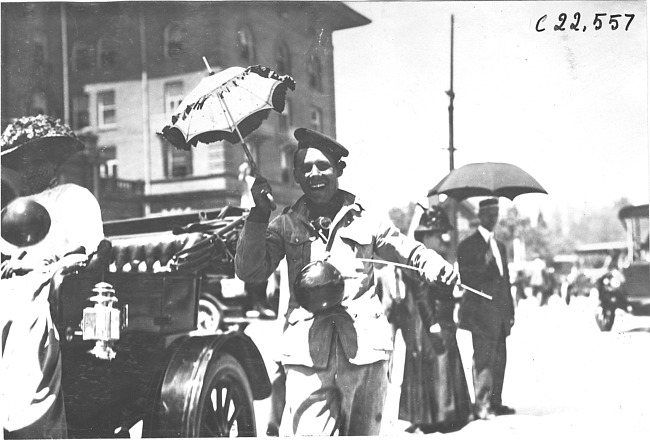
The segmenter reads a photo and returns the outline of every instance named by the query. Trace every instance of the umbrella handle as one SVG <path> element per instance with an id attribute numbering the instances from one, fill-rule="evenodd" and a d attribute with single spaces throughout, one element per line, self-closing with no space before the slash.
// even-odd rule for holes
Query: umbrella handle
<path id="1" fill-rule="evenodd" d="M 244 140 L 242 135 L 231 113 L 229 108 L 224 100 L 223 100 L 221 95 L 217 92 L 217 96 L 220 102 L 225 109 L 236 132 L 239 138 L 245 154 L 251 168 L 251 174 L 256 177 L 259 176 L 258 168 L 250 151 L 247 145 Z M 271 210 L 275 210 L 277 206 L 271 193 L 267 193 L 266 196 L 269 202 Z"/>
<path id="2" fill-rule="evenodd" d="M 242 139 L 240 133 L 240 138 L 243 149 L 248 161 L 251 168 L 251 174 L 256 177 L 260 176 L 258 168 L 246 143 Z M 266 193 L 266 197 L 269 202 L 270 207 L 272 212 L 273 211 L 278 208 L 271 193 Z"/>

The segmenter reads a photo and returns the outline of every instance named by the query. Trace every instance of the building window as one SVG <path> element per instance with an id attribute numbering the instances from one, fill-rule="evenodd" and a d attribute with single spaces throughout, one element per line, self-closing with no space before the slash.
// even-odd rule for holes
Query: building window
<path id="1" fill-rule="evenodd" d="M 222 142 L 216 142 L 208 145 L 208 165 L 210 173 L 221 173 L 225 171 L 225 164 L 226 166 L 225 157 L 224 146 Z"/>
<path id="2" fill-rule="evenodd" d="M 86 127 L 90 125 L 89 110 L 89 99 L 88 95 L 84 94 L 82 95 L 74 96 L 72 99 L 72 117 L 73 129 L 77 130 Z"/>
<path id="3" fill-rule="evenodd" d="M 255 58 L 253 37 L 251 31 L 246 27 L 241 27 L 237 32 L 236 38 L 237 38 L 236 42 L 239 53 L 240 58 L 245 61 L 251 64 L 253 63 Z"/>
<path id="4" fill-rule="evenodd" d="M 176 81 L 174 82 L 169 82 L 164 84 L 164 102 L 165 108 L 164 112 L 166 117 L 169 118 L 174 114 L 175 114 L 177 109 L 184 97 L 183 92 L 183 81 Z"/>
<path id="5" fill-rule="evenodd" d="M 98 64 L 101 68 L 108 69 L 113 68 L 117 66 L 118 58 L 118 53 L 117 49 L 111 40 L 105 39 L 101 39 L 98 44 Z"/>
<path id="6" fill-rule="evenodd" d="M 168 177 L 175 178 L 184 177 L 192 175 L 192 152 L 190 149 L 189 151 L 179 150 L 178 148 L 171 146 L 170 148 L 171 152 L 170 159 L 170 167 Z"/>
<path id="7" fill-rule="evenodd" d="M 98 124 L 98 128 L 110 128 L 116 126 L 116 116 L 115 91 L 105 91 L 97 94 L 97 106 Z"/>
<path id="8" fill-rule="evenodd" d="M 164 29 L 164 54 L 166 58 L 178 58 L 183 53 L 184 47 L 184 31 L 177 23 L 171 23 Z"/>
<path id="9" fill-rule="evenodd" d="M 316 107 L 312 107 L 311 111 L 310 112 L 310 128 L 316 131 L 322 132 L 322 110 Z"/>
<path id="10" fill-rule="evenodd" d="M 288 183 L 291 181 L 292 171 L 292 164 L 293 156 L 295 151 L 295 147 L 289 144 L 284 146 L 280 150 L 280 159 L 281 179 L 283 183 Z"/>
<path id="11" fill-rule="evenodd" d="M 116 158 L 116 147 L 113 145 L 109 145 L 107 146 L 103 146 L 99 148 L 100 158 L 101 162 L 99 165 L 99 174 L 100 178 L 109 179 L 116 179 L 118 176 L 118 161 Z"/>
<path id="12" fill-rule="evenodd" d="M 276 69 L 279 74 L 286 75 L 291 75 L 291 67 L 289 51 L 287 45 L 284 43 L 280 43 L 277 48 L 275 56 L 276 56 L 275 63 L 276 61 Z"/>
<path id="13" fill-rule="evenodd" d="M 31 115 L 48 114 L 47 98 L 44 91 L 37 91 L 32 93 L 29 108 L 29 114 Z"/>
<path id="14" fill-rule="evenodd" d="M 320 59 L 317 55 L 312 55 L 308 64 L 308 68 L 309 86 L 313 89 L 320 91 L 322 91 L 322 64 Z"/>
<path id="15" fill-rule="evenodd" d="M 117 179 L 118 175 L 118 161 L 115 159 L 111 159 L 99 165 L 99 174 L 101 178 L 108 179 Z"/>
<path id="16" fill-rule="evenodd" d="M 161 141 L 163 144 L 163 163 L 165 178 L 169 179 L 174 178 L 180 178 L 192 175 L 193 171 L 192 164 L 192 150 L 186 151 L 180 150 L 165 140 L 161 136 Z"/>
<path id="17" fill-rule="evenodd" d="M 293 124 L 292 115 L 292 105 L 291 101 L 287 98 L 285 102 L 285 107 L 282 113 L 279 114 L 279 132 L 288 132 Z"/>
<path id="18" fill-rule="evenodd" d="M 96 54 L 95 47 L 90 45 L 86 45 L 81 43 L 75 43 L 73 50 L 73 63 L 76 70 L 89 70 L 95 68 L 96 58 Z"/>

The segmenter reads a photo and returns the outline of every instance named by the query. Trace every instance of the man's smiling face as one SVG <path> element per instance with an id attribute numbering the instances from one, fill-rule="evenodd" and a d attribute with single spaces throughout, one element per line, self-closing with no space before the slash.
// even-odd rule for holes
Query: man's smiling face
<path id="1" fill-rule="evenodd" d="M 298 151 L 296 155 L 296 162 L 294 166 L 294 177 L 297 182 L 308 199 L 314 204 L 319 205 L 328 203 L 336 193 L 338 189 L 338 178 L 341 176 L 343 168 L 340 163 L 336 163 L 323 152 L 315 148 L 306 148 Z"/>

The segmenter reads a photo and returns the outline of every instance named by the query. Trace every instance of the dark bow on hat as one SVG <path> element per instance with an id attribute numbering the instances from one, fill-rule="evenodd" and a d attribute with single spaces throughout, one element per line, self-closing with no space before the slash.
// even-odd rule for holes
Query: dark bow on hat
<path id="1" fill-rule="evenodd" d="M 422 214 L 418 226 L 414 232 L 419 233 L 431 232 L 434 233 L 438 232 L 441 233 L 447 232 L 453 229 L 448 217 L 444 210 L 438 206 L 432 206 L 427 209 L 418 204 L 421 207 L 426 210 Z"/>

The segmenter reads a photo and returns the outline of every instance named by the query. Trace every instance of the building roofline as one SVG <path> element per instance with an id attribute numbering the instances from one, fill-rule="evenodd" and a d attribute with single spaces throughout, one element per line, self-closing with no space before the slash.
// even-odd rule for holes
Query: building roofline
<path id="1" fill-rule="evenodd" d="M 353 28 L 363 26 L 371 23 L 371 20 L 350 7 L 342 2 L 336 1 L 334 7 L 333 12 L 340 14 L 339 18 L 341 22 L 341 25 L 332 28 L 333 31 Z"/>

